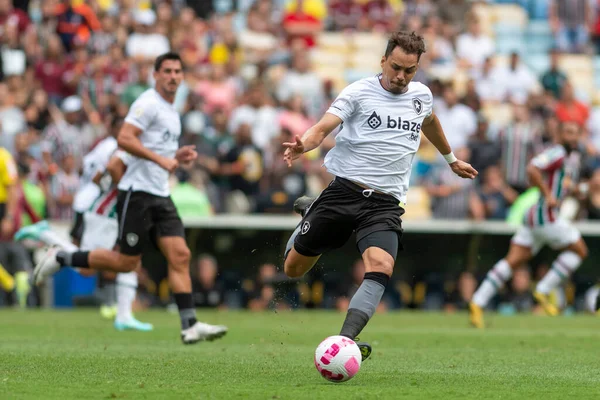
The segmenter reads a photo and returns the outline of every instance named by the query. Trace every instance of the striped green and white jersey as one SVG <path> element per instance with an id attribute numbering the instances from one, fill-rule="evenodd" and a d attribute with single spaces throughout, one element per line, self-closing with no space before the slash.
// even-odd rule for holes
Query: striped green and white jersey
<path id="1" fill-rule="evenodd" d="M 562 201 L 573 189 L 576 183 L 579 179 L 581 164 L 581 153 L 574 151 L 568 153 L 562 145 L 554 145 L 532 159 L 531 164 L 540 169 L 543 175 L 543 179 L 558 203 L 558 207 L 554 208 L 548 206 L 543 195 L 536 204 L 529 209 L 525 216 L 525 224 L 531 227 L 542 226 L 546 224 L 555 222 L 558 217 L 560 205 Z"/>
<path id="2" fill-rule="evenodd" d="M 90 212 L 110 218 L 117 219 L 117 210 L 116 212 L 118 189 L 115 187 L 111 187 L 109 190 L 102 193 L 96 199 L 93 203 L 89 210 Z"/>

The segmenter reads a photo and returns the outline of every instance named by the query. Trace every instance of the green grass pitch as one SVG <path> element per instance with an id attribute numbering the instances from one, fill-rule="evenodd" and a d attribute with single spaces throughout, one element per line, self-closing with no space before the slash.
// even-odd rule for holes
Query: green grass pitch
<path id="1" fill-rule="evenodd" d="M 0 315 L 0 399 L 344 399 L 600 399 L 600 319 L 590 316 L 563 317 L 553 318 L 526 315 L 513 317 L 488 316 L 491 327 L 482 332 L 468 328 L 466 314 L 449 315 L 405 312 L 376 315 L 361 337 L 374 345 L 374 353 L 354 379 L 342 384 L 329 383 L 318 374 L 313 365 L 314 350 L 323 338 L 337 333 L 344 315 L 330 312 L 199 312 L 200 318 L 212 323 L 223 323 L 231 328 L 224 340 L 187 346 L 180 344 L 177 315 L 156 311 L 137 314 L 140 319 L 155 324 L 155 332 L 117 332 L 93 310 L 67 311 L 29 311 L 1 310 Z"/>

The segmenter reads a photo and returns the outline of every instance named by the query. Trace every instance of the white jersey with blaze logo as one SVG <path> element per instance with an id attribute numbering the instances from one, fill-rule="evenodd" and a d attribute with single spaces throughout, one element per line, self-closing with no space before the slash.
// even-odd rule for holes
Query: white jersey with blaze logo
<path id="1" fill-rule="evenodd" d="M 331 174 L 357 182 L 375 190 L 392 195 L 401 202 L 405 204 L 408 189 L 413 159 L 419 147 L 421 127 L 425 118 L 431 115 L 433 108 L 433 97 L 429 87 L 417 82 L 411 82 L 404 94 L 392 94 L 382 87 L 378 75 L 357 81 L 344 89 L 331 105 L 327 112 L 339 117 L 343 122 L 341 131 L 337 134 L 335 147 L 326 155 L 324 165 Z"/>
<path id="2" fill-rule="evenodd" d="M 154 89 L 148 89 L 133 103 L 124 121 L 135 126 L 143 131 L 139 138 L 145 147 L 162 156 L 173 159 L 179 147 L 179 138 L 181 134 L 181 126 L 180 117 L 173 104 L 169 103 Z M 132 156 L 126 172 L 117 187 L 121 190 L 141 191 L 166 198 L 170 194 L 168 182 L 169 172 L 152 161 Z"/>

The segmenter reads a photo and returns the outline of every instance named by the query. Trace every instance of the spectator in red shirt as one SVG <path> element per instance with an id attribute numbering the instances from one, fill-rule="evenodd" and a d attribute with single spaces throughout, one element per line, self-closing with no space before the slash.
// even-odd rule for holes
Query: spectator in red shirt
<path id="1" fill-rule="evenodd" d="M 365 15 L 365 9 L 363 7 L 353 0 L 332 0 L 329 4 L 329 11 L 331 23 L 332 24 L 331 28 L 336 31 L 341 30 L 355 30 Z"/>
<path id="2" fill-rule="evenodd" d="M 41 84 L 42 89 L 47 93 L 51 101 L 55 104 L 60 104 L 65 96 L 65 89 L 63 83 L 63 75 L 67 69 L 67 65 L 62 42 L 58 36 L 54 35 L 48 39 L 48 45 L 45 52 L 44 58 L 38 62 L 35 68 L 35 74 L 37 79 Z"/>
<path id="3" fill-rule="evenodd" d="M 110 49 L 108 64 L 104 68 L 104 73 L 109 79 L 110 89 L 112 93 L 120 96 L 123 92 L 126 86 L 132 82 L 134 77 L 133 77 L 131 64 L 125 57 L 123 48 L 116 44 L 113 44 Z"/>
<path id="4" fill-rule="evenodd" d="M 364 12 L 369 24 L 369 29 L 372 29 L 380 31 L 387 32 L 395 30 L 399 23 L 399 19 L 394 10 L 391 6 L 388 0 L 369 0 L 364 6 Z"/>
<path id="5" fill-rule="evenodd" d="M 576 99 L 574 93 L 574 89 L 571 83 L 567 82 L 564 86 L 562 91 L 561 98 L 556 107 L 556 116 L 560 122 L 571 121 L 575 122 L 582 127 L 587 126 L 587 121 L 589 117 L 590 113 L 588 106 Z"/>
<path id="6" fill-rule="evenodd" d="M 24 34 L 30 24 L 29 16 L 23 11 L 19 9 L 16 9 L 13 7 L 12 0 L 0 0 L 0 25 L 3 27 L 0 31 L 0 37 L 3 36 L 4 30 L 4 25 L 13 25 L 17 26 L 19 34 Z"/>
<path id="7" fill-rule="evenodd" d="M 303 8 L 303 0 L 297 0 L 297 2 L 295 10 L 285 14 L 282 23 L 283 28 L 287 35 L 287 39 L 290 44 L 296 40 L 300 40 L 304 42 L 307 47 L 312 48 L 315 44 L 315 37 L 318 32 L 322 30 L 322 22 L 315 17 L 306 13 Z"/>

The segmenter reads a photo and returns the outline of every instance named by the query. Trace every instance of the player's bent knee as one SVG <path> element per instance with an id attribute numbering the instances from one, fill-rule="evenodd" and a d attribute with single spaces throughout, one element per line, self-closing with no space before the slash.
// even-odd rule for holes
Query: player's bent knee
<path id="1" fill-rule="evenodd" d="M 306 256 L 300 254 L 294 249 L 292 249 L 286 258 L 284 264 L 284 272 L 288 277 L 293 278 L 299 278 L 301 277 L 312 268 L 320 256 L 316 256 L 312 257 Z"/>
<path id="2" fill-rule="evenodd" d="M 284 271 L 287 277 L 292 278 L 299 278 L 303 276 L 306 272 L 306 269 L 296 265 L 286 263 L 285 265 L 284 263 Z"/>
<path id="3" fill-rule="evenodd" d="M 393 256 L 386 251 L 378 247 L 369 247 L 363 252 L 362 256 L 365 263 L 365 272 L 378 272 L 383 273 L 389 276 L 393 275 L 393 270 L 395 262 Z"/>
<path id="4" fill-rule="evenodd" d="M 178 269 L 189 269 L 189 265 L 191 258 L 191 252 L 187 246 L 179 246 L 178 248 L 173 250 L 169 255 L 169 264 Z"/>
<path id="5" fill-rule="evenodd" d="M 394 263 L 392 261 L 385 259 L 371 259 L 370 263 L 370 268 L 368 268 L 366 272 L 378 272 L 383 273 L 389 276 L 393 274 Z"/>

